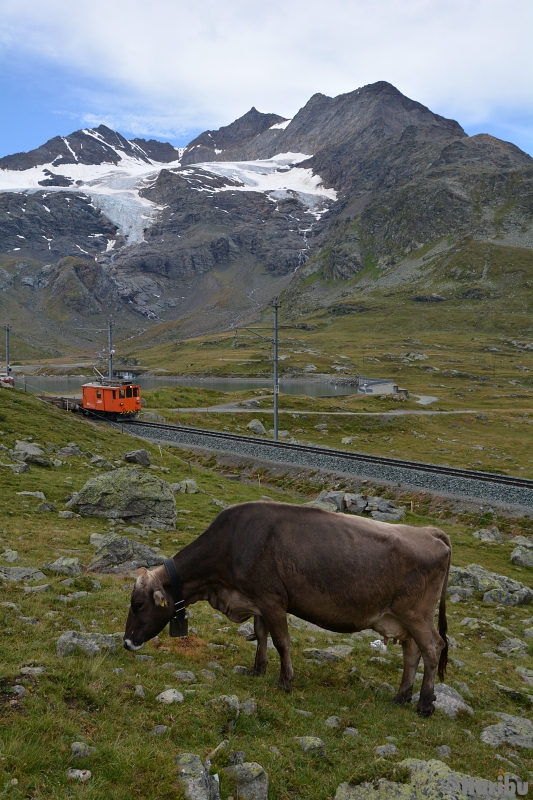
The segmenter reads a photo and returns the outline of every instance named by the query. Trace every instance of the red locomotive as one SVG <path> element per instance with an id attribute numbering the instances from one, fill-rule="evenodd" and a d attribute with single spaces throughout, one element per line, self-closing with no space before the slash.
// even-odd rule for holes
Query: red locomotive
<path id="1" fill-rule="evenodd" d="M 84 384 L 82 388 L 82 408 L 84 414 L 113 418 L 133 418 L 141 407 L 141 397 L 140 386 L 127 382 L 116 380 L 103 380 Z"/>

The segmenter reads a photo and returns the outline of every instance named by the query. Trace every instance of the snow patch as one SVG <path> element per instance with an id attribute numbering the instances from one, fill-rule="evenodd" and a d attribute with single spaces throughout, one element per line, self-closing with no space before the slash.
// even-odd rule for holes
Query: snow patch
<path id="1" fill-rule="evenodd" d="M 271 130 L 285 130 L 292 120 L 293 119 L 289 119 L 282 122 L 273 125 L 268 129 Z"/>

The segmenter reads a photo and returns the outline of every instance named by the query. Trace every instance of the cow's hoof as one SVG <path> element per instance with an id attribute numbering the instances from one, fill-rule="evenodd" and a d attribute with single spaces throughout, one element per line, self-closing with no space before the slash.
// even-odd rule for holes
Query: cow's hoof
<path id="1" fill-rule="evenodd" d="M 268 662 L 263 662 L 265 663 L 254 664 L 253 668 L 252 666 L 251 674 L 255 676 L 261 676 L 265 674 L 267 670 L 267 666 Z"/>
<path id="2" fill-rule="evenodd" d="M 284 681 L 280 679 L 278 681 L 278 688 L 286 692 L 286 693 L 290 693 L 291 691 L 291 682 L 289 681 Z"/>
<path id="3" fill-rule="evenodd" d="M 402 692 L 398 692 L 393 698 L 393 702 L 399 705 L 402 705 L 406 703 L 410 703 L 412 698 L 412 688 L 411 690 Z"/>
<path id="4" fill-rule="evenodd" d="M 419 716 L 424 717 L 428 717 L 432 715 L 435 709 L 433 704 L 432 704 L 428 706 L 422 706 L 418 705 L 417 708 L 417 712 Z"/>

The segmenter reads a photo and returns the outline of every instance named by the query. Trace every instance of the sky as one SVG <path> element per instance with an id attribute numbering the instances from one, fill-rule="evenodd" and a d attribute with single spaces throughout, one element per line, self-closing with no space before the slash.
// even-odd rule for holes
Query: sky
<path id="1" fill-rule="evenodd" d="M 159 138 L 181 147 L 203 130 L 227 125 L 252 107 L 290 117 L 316 92 L 334 96 L 383 79 L 435 112 L 458 120 L 469 134 L 484 132 L 512 142 L 533 155 L 533 4 L 528 0 L 314 0 L 97 0 L 0 0 L 0 156 L 30 149 L 55 136 L 103 123 L 129 137 Z"/>

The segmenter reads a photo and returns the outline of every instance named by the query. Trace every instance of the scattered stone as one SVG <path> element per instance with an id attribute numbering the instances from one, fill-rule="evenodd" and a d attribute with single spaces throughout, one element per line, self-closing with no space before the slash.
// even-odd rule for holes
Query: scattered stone
<path id="1" fill-rule="evenodd" d="M 237 695 L 223 695 L 213 700 L 209 701 L 209 704 L 215 705 L 220 710 L 225 712 L 231 718 L 236 719 L 240 713 L 240 703 Z"/>
<path id="2" fill-rule="evenodd" d="M 165 423 L 167 419 L 163 416 L 154 412 L 142 412 L 141 417 L 142 419 L 149 420 L 155 422 L 160 422 Z"/>
<path id="3" fill-rule="evenodd" d="M 40 491 L 21 491 L 16 493 L 18 497 L 19 496 L 26 496 L 33 497 L 39 499 L 43 502 L 46 502 L 46 497 L 44 493 Z"/>
<path id="4" fill-rule="evenodd" d="M 522 667 L 515 667 L 515 671 L 521 676 L 523 682 L 533 687 L 533 670 Z"/>
<path id="5" fill-rule="evenodd" d="M 56 656 L 63 657 L 79 651 L 86 655 L 91 656 L 97 655 L 101 652 L 115 652 L 116 648 L 116 643 L 115 638 L 111 635 L 96 633 L 86 633 L 70 630 L 62 634 L 56 642 Z"/>
<path id="6" fill-rule="evenodd" d="M 335 645 L 324 649 L 310 648 L 303 650 L 303 655 L 308 658 L 315 659 L 320 662 L 335 662 L 340 660 L 349 656 L 353 650 L 353 647 L 346 645 Z"/>
<path id="7" fill-rule="evenodd" d="M 194 494 L 201 492 L 201 491 L 197 483 L 194 479 L 186 479 L 176 483 L 170 484 L 171 491 L 175 494 L 181 493 Z"/>
<path id="8" fill-rule="evenodd" d="M 344 437 L 342 438 L 341 439 L 341 444 L 345 444 L 350 445 L 353 443 L 353 437 Z"/>
<path id="9" fill-rule="evenodd" d="M 233 673 L 238 674 L 246 675 L 250 675 L 250 671 L 246 666 L 240 665 L 235 665 L 232 670 Z"/>
<path id="10" fill-rule="evenodd" d="M 524 700 L 524 694 L 518 690 L 506 686 L 494 680 L 493 682 L 497 689 L 508 696 L 513 700 L 522 701 Z"/>
<path id="11" fill-rule="evenodd" d="M 69 443 L 68 445 L 61 448 L 57 450 L 56 455 L 60 458 L 66 457 L 70 456 L 81 455 L 81 450 L 79 446 L 75 443 Z"/>
<path id="12" fill-rule="evenodd" d="M 187 753 L 182 753 L 176 759 L 176 763 L 179 776 L 178 780 L 181 787 L 187 800 L 219 800 L 220 795 L 218 788 L 218 776 L 211 776 L 206 768 L 205 769 L 199 756 L 195 754 Z"/>
<path id="13" fill-rule="evenodd" d="M 0 556 L 2 559 L 8 563 L 15 563 L 19 560 L 18 552 L 8 547 L 4 546 L 3 552 Z"/>
<path id="14" fill-rule="evenodd" d="M 35 509 L 36 513 L 40 513 L 57 512 L 57 508 L 53 503 L 47 502 L 39 503 Z"/>
<path id="15" fill-rule="evenodd" d="M 24 586 L 23 591 L 27 594 L 33 594 L 41 592 L 46 592 L 53 587 L 51 583 L 43 583 L 39 586 Z"/>
<path id="16" fill-rule="evenodd" d="M 81 515 L 77 514 L 74 512 L 68 510 L 66 511 L 60 511 L 58 514 L 58 518 L 63 519 L 68 519 L 81 518 Z"/>
<path id="17" fill-rule="evenodd" d="M 183 694 L 175 689 L 169 689 L 162 692 L 156 697 L 156 701 L 162 704 L 169 705 L 175 703 L 182 703 L 184 700 Z"/>
<path id="18" fill-rule="evenodd" d="M 141 685 L 136 685 L 134 688 L 134 695 L 143 699 L 146 697 L 146 693 L 144 687 Z"/>
<path id="19" fill-rule="evenodd" d="M 143 466 L 150 466 L 151 462 L 148 452 L 144 449 L 138 449 L 124 454 L 123 458 L 126 462 L 133 463 Z"/>
<path id="20" fill-rule="evenodd" d="M 31 581 L 38 581 L 45 580 L 46 578 L 45 574 L 38 569 L 30 567 L 4 567 L 0 566 L 0 580 L 4 580 L 8 582 Z"/>
<path id="21" fill-rule="evenodd" d="M 69 769 L 67 772 L 67 780 L 70 782 L 74 781 L 78 781 L 82 783 L 86 783 L 91 779 L 92 775 L 91 771 L 89 770 Z"/>
<path id="22" fill-rule="evenodd" d="M 374 752 L 377 756 L 382 757 L 386 757 L 398 753 L 399 751 L 396 745 L 390 743 L 385 745 L 375 747 Z"/>
<path id="23" fill-rule="evenodd" d="M 448 745 L 443 745 L 436 748 L 435 747 L 436 751 L 441 759 L 447 759 L 451 757 L 451 749 Z"/>
<path id="24" fill-rule="evenodd" d="M 17 460 L 31 463 L 33 459 L 43 457 L 45 456 L 44 450 L 37 444 L 26 441 L 16 440 L 13 450 L 11 452 L 12 457 Z"/>
<path id="25" fill-rule="evenodd" d="M 191 683 L 197 681 L 195 674 L 191 671 L 184 670 L 180 670 L 173 673 L 177 681 L 181 683 Z"/>
<path id="26" fill-rule="evenodd" d="M 533 550 L 529 548 L 523 547 L 518 547 L 512 551 L 510 558 L 512 563 L 519 566 L 533 567 Z"/>
<path id="27" fill-rule="evenodd" d="M 520 639 L 512 637 L 504 640 L 496 649 L 499 653 L 510 656 L 519 657 L 526 656 L 528 648 L 527 644 Z"/>
<path id="28" fill-rule="evenodd" d="M 240 709 L 241 713 L 245 716 L 256 716 L 258 709 L 256 701 L 252 698 L 248 698 L 240 703 Z"/>
<path id="29" fill-rule="evenodd" d="M 223 772 L 226 777 L 233 786 L 233 790 L 236 796 L 241 800 L 268 800 L 268 775 L 260 764 L 253 762 L 248 762 L 224 768 Z"/>
<path id="30" fill-rule="evenodd" d="M 175 499 L 170 486 L 150 472 L 144 471 L 140 466 L 125 467 L 91 478 L 79 492 L 67 503 L 67 507 L 77 507 L 81 516 L 91 516 L 115 519 L 123 519 L 139 524 L 146 524 L 153 528 L 174 529 L 176 520 L 176 508 Z"/>
<path id="31" fill-rule="evenodd" d="M 202 669 L 204 670 L 200 670 L 200 674 L 204 681 L 211 682 L 215 681 L 216 677 L 215 673 L 210 670 L 206 669 Z"/>
<path id="32" fill-rule="evenodd" d="M 255 639 L 254 625 L 249 621 L 240 625 L 238 629 L 238 634 L 244 638 L 249 641 L 254 641 Z"/>
<path id="33" fill-rule="evenodd" d="M 26 688 L 23 686 L 19 684 L 15 684 L 13 687 L 13 693 L 18 696 L 21 697 L 25 695 L 26 693 Z"/>
<path id="34" fill-rule="evenodd" d="M 454 688 L 443 683 L 435 685 L 434 689 L 436 698 L 434 702 L 435 708 L 442 710 L 445 714 L 455 720 L 458 713 L 463 712 L 473 715 L 474 713 L 473 709 L 465 702 L 463 697 Z M 416 705 L 420 696 L 419 692 L 412 697 L 412 703 Z"/>
<path id="35" fill-rule="evenodd" d="M 103 469 L 109 470 L 113 470 L 114 468 L 113 464 L 112 464 L 104 458 L 100 456 L 93 456 L 90 460 L 90 464 Z"/>
<path id="36" fill-rule="evenodd" d="M 60 557 L 50 564 L 43 564 L 42 569 L 50 572 L 67 575 L 71 577 L 75 577 L 80 576 L 81 572 L 78 558 Z"/>
<path id="37" fill-rule="evenodd" d="M 321 755 L 325 757 L 326 753 L 326 747 L 324 742 L 320 738 L 311 736 L 305 736 L 301 737 L 294 737 L 299 744 L 303 752 L 311 752 L 318 751 Z"/>
<path id="38" fill-rule="evenodd" d="M 345 507 L 345 493 L 342 491 L 328 491 L 322 490 L 317 498 L 317 501 L 325 503 L 330 503 L 335 506 L 335 511 L 343 511 Z"/>
<path id="39" fill-rule="evenodd" d="M 496 602 L 509 606 L 526 604 L 533 600 L 533 591 L 519 582 L 505 576 L 490 572 L 475 563 L 463 568 L 451 566 L 450 571 L 449 584 L 455 588 L 459 587 L 470 588 L 484 593 L 484 601 L 489 602 Z"/>
<path id="40" fill-rule="evenodd" d="M 134 657 L 136 661 L 152 662 L 154 659 L 154 657 L 149 655 L 141 654 L 137 655 L 137 653 Z M 119 632 L 118 636 L 121 640 L 123 635 Z"/>
<path id="41" fill-rule="evenodd" d="M 309 711 L 295 708 L 294 712 L 303 717 L 312 717 L 313 713 Z"/>
<path id="42" fill-rule="evenodd" d="M 164 735 L 168 730 L 168 726 L 164 725 L 157 725 L 153 728 L 152 733 L 152 735 L 157 736 Z"/>
<path id="43" fill-rule="evenodd" d="M 341 718 L 340 718 L 336 716 L 330 716 L 325 720 L 324 725 L 329 728 L 339 728 L 341 724 Z"/>
<path id="44" fill-rule="evenodd" d="M 483 729 L 480 738 L 483 743 L 493 746 L 498 746 L 506 743 L 516 747 L 521 747 L 529 749 L 533 749 L 533 723 L 527 718 L 518 717 L 503 713 L 494 713 L 502 721 L 494 725 L 489 726 Z"/>
<path id="45" fill-rule="evenodd" d="M 210 502 L 211 505 L 214 505 L 222 509 L 228 508 L 228 504 L 223 501 L 219 500 L 215 498 L 212 498 Z"/>
<path id="46" fill-rule="evenodd" d="M 223 669 L 221 665 L 217 662 L 210 661 L 212 662 L 207 662 L 206 666 L 211 669 L 220 670 L 218 671 L 223 671 Z"/>
<path id="47" fill-rule="evenodd" d="M 161 553 L 149 546 L 112 532 L 104 535 L 92 534 L 91 539 L 91 544 L 95 544 L 98 549 L 87 568 L 88 571 L 109 572 L 129 572 L 142 567 L 152 567 L 163 563 L 165 557 Z"/>
<path id="48" fill-rule="evenodd" d="M 19 670 L 20 674 L 26 676 L 35 677 L 44 674 L 45 670 L 45 666 L 29 666 L 27 667 L 23 667 Z"/>
<path id="49" fill-rule="evenodd" d="M 352 727 L 347 727 L 343 732 L 344 737 L 345 736 L 353 736 L 351 737 L 359 736 L 359 730 Z"/>
<path id="50" fill-rule="evenodd" d="M 495 525 L 492 528 L 488 529 L 484 528 L 477 531 L 472 534 L 472 536 L 480 541 L 488 543 L 501 543 L 505 541 L 503 536 Z"/>
<path id="51" fill-rule="evenodd" d="M 257 419 L 252 419 L 246 427 L 253 433 L 260 435 L 266 435 L 266 430 L 263 424 Z"/>
<path id="52" fill-rule="evenodd" d="M 73 742 L 71 745 L 71 750 L 73 757 L 80 758 L 84 758 L 96 752 L 96 748 L 90 746 L 83 742 Z"/>

